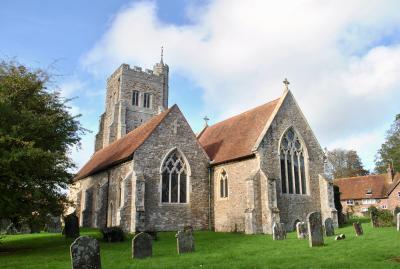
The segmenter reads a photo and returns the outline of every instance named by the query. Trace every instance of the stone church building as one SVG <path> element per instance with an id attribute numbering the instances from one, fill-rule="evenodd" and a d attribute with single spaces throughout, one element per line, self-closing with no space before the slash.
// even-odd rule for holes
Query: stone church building
<path id="1" fill-rule="evenodd" d="M 127 232 L 146 231 L 175 231 L 189 225 L 196 229 L 209 229 L 226 232 L 271 233 L 273 222 L 281 222 L 291 231 L 298 221 L 306 221 L 307 214 L 313 211 L 320 211 L 324 220 L 329 217 L 337 223 L 336 211 L 334 207 L 332 182 L 324 178 L 324 153 L 288 87 L 286 79 L 284 93 L 277 99 L 210 126 L 206 125 L 199 134 L 195 134 L 177 105 L 168 107 L 168 66 L 161 60 L 151 71 L 123 64 L 108 78 L 105 111 L 101 116 L 99 130 L 96 137 L 94 154 L 77 174 L 70 188 L 70 197 L 75 203 L 75 209 L 82 226 L 91 227 L 120 226 Z"/>

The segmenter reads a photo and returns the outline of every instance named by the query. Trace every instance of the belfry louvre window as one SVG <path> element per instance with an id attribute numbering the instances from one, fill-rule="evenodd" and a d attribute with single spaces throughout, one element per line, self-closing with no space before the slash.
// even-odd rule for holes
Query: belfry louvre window
<path id="1" fill-rule="evenodd" d="M 144 93 L 143 98 L 143 106 L 146 108 L 150 108 L 150 95 L 151 97 L 150 93 Z"/>
<path id="2" fill-rule="evenodd" d="M 227 198 L 228 196 L 228 178 L 226 173 L 224 170 L 221 172 L 220 181 L 220 197 L 223 198 Z"/>
<path id="3" fill-rule="evenodd" d="M 297 134 L 291 126 L 286 132 L 283 136 L 280 147 L 280 159 L 281 173 L 282 193 L 293 194 L 306 194 L 306 180 L 305 165 L 304 150 L 304 146 L 299 138 Z"/>
<path id="4" fill-rule="evenodd" d="M 174 150 L 166 159 L 162 167 L 162 182 L 161 199 L 162 203 L 187 203 L 187 170 L 185 162 L 182 157 L 177 150 Z"/>
<path id="5" fill-rule="evenodd" d="M 135 90 L 132 92 L 132 105 L 137 106 L 139 105 L 139 92 Z"/>

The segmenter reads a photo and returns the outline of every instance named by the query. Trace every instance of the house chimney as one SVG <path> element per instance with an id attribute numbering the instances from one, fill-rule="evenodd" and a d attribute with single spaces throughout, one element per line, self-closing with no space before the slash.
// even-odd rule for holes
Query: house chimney
<path id="1" fill-rule="evenodd" d="M 388 181 L 391 183 L 392 181 L 393 183 L 394 175 L 394 171 L 392 163 L 388 163 L 387 172 Z"/>

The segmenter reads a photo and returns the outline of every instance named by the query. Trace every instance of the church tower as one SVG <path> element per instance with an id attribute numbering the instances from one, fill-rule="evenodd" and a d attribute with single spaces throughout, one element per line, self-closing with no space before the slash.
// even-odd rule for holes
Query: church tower
<path id="1" fill-rule="evenodd" d="M 163 63 L 163 56 L 162 53 L 160 62 L 155 64 L 153 70 L 147 69 L 143 72 L 141 67 L 136 66 L 132 68 L 126 64 L 122 64 L 107 80 L 107 88 L 105 104 L 105 112 L 100 116 L 99 131 L 96 135 L 95 144 L 95 151 L 102 149 L 114 141 L 120 138 L 162 111 L 168 108 L 168 80 L 169 66 Z"/>

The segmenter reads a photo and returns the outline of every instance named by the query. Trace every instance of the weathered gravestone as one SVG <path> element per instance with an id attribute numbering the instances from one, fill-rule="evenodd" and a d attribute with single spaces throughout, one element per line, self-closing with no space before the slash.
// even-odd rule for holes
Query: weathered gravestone
<path id="1" fill-rule="evenodd" d="M 99 244 L 97 240 L 93 238 L 86 236 L 81 236 L 74 241 L 71 245 L 70 249 L 71 255 L 72 269 L 101 269 L 100 250 Z"/>
<path id="2" fill-rule="evenodd" d="M 144 232 L 141 232 L 134 237 L 132 241 L 132 258 L 135 258 L 140 259 L 152 256 L 152 241 L 153 241 L 152 237 L 148 234 Z"/>
<path id="3" fill-rule="evenodd" d="M 285 228 L 284 228 L 282 223 L 275 223 L 274 221 L 273 228 L 273 240 L 282 240 L 286 239 L 286 232 Z"/>
<path id="4" fill-rule="evenodd" d="M 62 226 L 60 217 L 50 216 L 49 216 L 45 226 L 45 231 L 49 232 L 50 233 L 60 233 L 62 230 Z"/>
<path id="5" fill-rule="evenodd" d="M 328 236 L 333 236 L 335 234 L 334 231 L 334 226 L 333 226 L 334 224 L 332 219 L 331 218 L 327 218 L 325 221 L 325 235 Z"/>
<path id="6" fill-rule="evenodd" d="M 363 230 L 360 222 L 355 222 L 354 224 L 353 222 L 354 231 L 355 229 L 356 236 L 360 236 L 363 235 Z"/>
<path id="7" fill-rule="evenodd" d="M 64 218 L 65 228 L 64 226 L 64 231 L 65 237 L 70 238 L 75 238 L 79 237 L 80 234 L 79 229 L 79 220 L 77 216 L 76 217 L 75 212 L 68 215 Z"/>
<path id="8" fill-rule="evenodd" d="M 297 238 L 300 239 L 306 239 L 308 237 L 307 228 L 307 224 L 304 222 L 299 222 L 296 224 Z"/>
<path id="9" fill-rule="evenodd" d="M 320 212 L 313 212 L 308 214 L 307 218 L 307 222 L 309 239 L 309 246 L 312 247 L 319 246 L 323 246 L 324 244 L 323 236 L 322 223 L 321 216 Z"/>
<path id="10" fill-rule="evenodd" d="M 194 252 L 195 250 L 195 246 L 193 234 L 190 230 L 186 230 L 188 231 L 178 231 L 177 235 L 176 233 L 177 243 L 177 248 L 178 254 L 180 254 L 190 252 Z"/>
<path id="11" fill-rule="evenodd" d="M 397 213 L 397 231 L 400 231 L 400 213 Z"/>

